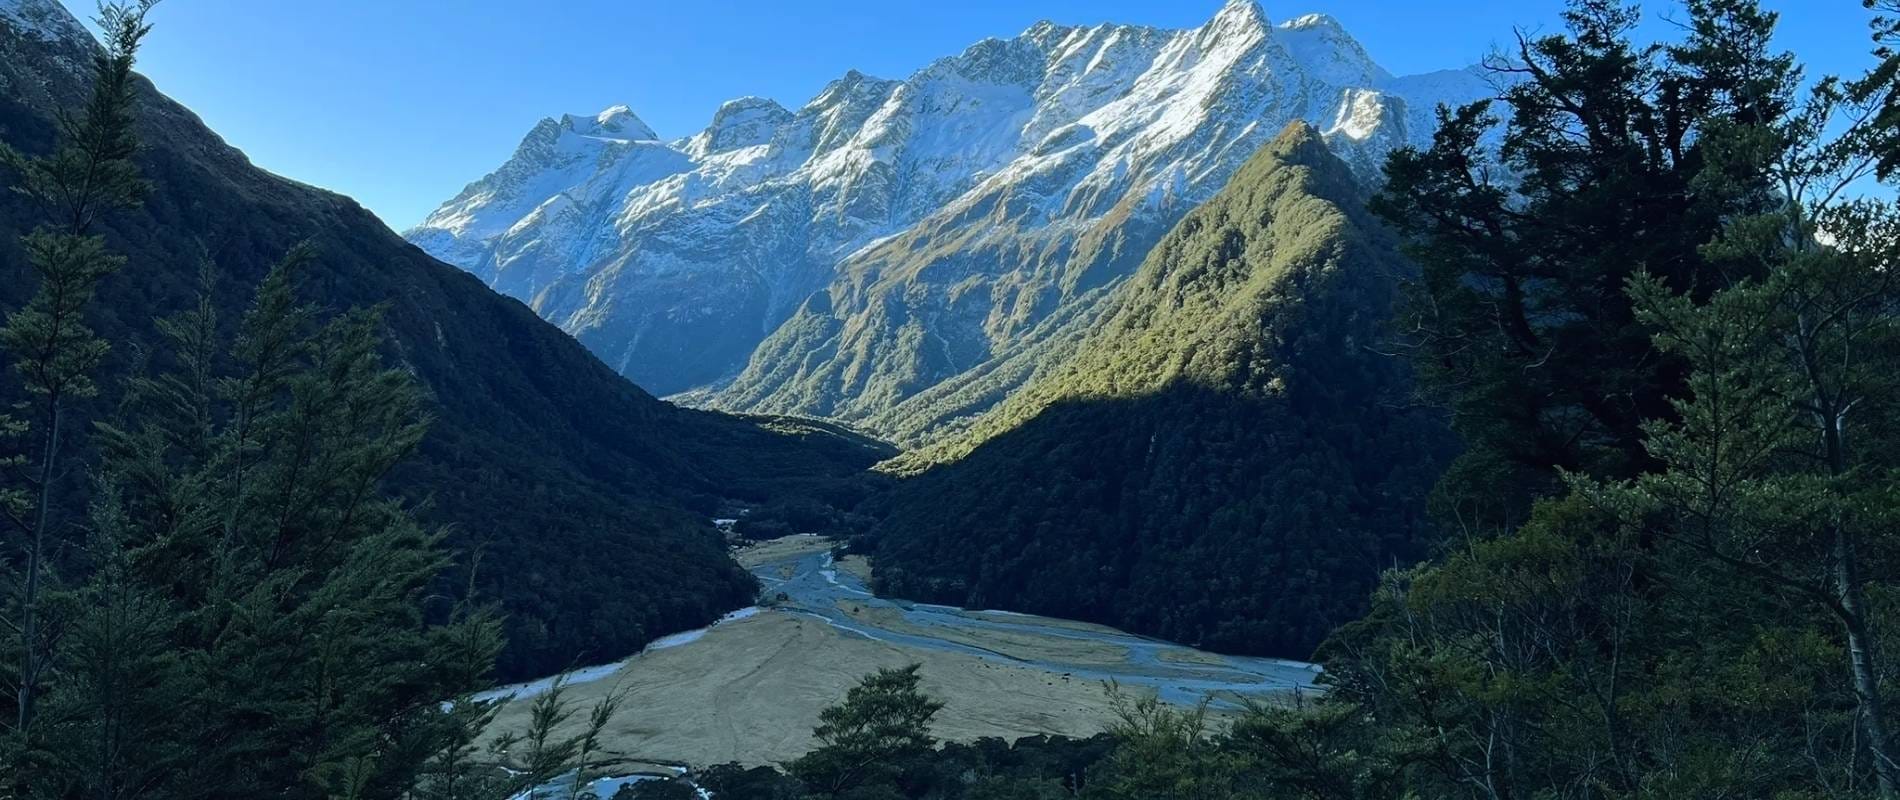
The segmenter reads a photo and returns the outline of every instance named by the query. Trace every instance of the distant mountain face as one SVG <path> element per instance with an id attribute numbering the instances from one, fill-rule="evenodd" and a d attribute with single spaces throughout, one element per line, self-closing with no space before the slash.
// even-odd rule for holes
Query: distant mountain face
<path id="1" fill-rule="evenodd" d="M 718 408 L 836 416 L 913 444 L 987 408 L 1020 384 L 1097 319 L 1100 301 L 1176 220 L 1223 185 L 1245 159 L 1293 119 L 1310 121 L 1334 150 L 1364 171 L 1393 146 L 1427 141 L 1434 107 L 1491 95 L 1491 86 L 1476 68 L 1397 78 L 1382 68 L 1331 18 L 1313 14 L 1273 25 L 1253 0 L 1232 0 L 1199 29 L 1170 30 L 1124 25 L 1073 27 L 1041 22 L 1013 39 L 988 39 L 897 82 L 849 72 L 796 112 L 756 97 L 725 103 L 705 131 L 664 142 L 625 108 L 540 122 L 504 166 L 472 184 L 405 235 L 424 249 L 520 299 L 582 341 L 611 366 L 657 394 L 679 393 Z"/>
<path id="2" fill-rule="evenodd" d="M 870 537 L 880 593 L 973 607 L 1003 608 L 1096 621 L 1216 650 L 1306 658 L 1322 637 L 1361 610 L 1381 569 L 1419 556 L 1429 534 L 1418 513 L 1453 444 L 1443 421 L 1414 405 L 1406 363 L 1370 346 L 1385 337 L 1398 279 L 1409 270 L 1392 237 L 1364 208 L 1364 189 L 1313 127 L 1296 121 L 1238 170 L 1225 189 L 1183 218 L 1154 248 L 1064 359 L 1052 364 L 960 435 L 901 457 L 917 474 L 892 488 L 885 515 Z"/>
<path id="3" fill-rule="evenodd" d="M 654 637 L 700 625 L 754 598 L 755 581 L 731 560 L 707 519 L 724 500 L 761 501 L 852 476 L 889 451 L 819 425 L 737 417 L 674 407 L 641 391 L 519 303 L 409 245 L 351 200 L 259 170 L 184 108 L 141 81 L 137 102 L 140 171 L 151 184 L 140 208 L 107 214 L 99 225 L 111 248 L 128 256 L 128 266 L 104 282 L 90 322 L 113 346 L 96 413 L 111 408 L 112 392 L 139 348 L 159 345 L 155 319 L 194 305 L 201 259 L 211 258 L 218 270 L 217 307 L 225 325 L 236 323 L 264 272 L 300 240 L 314 243 L 318 257 L 298 278 L 299 297 L 329 313 L 386 303 L 390 360 L 413 374 L 429 394 L 433 423 L 417 457 L 391 476 L 392 487 L 421 505 L 423 520 L 448 526 L 463 567 L 476 547 L 486 554 L 475 576 L 484 600 L 499 602 L 507 613 L 509 645 L 501 660 L 502 677 L 525 677 L 630 652 Z M 32 156 L 54 145 L 54 114 L 85 102 L 94 40 L 55 0 L 0 0 L 0 140 Z M 22 194 L 5 190 L 13 176 L 0 172 L 0 311 L 18 308 L 36 285 L 18 239 L 41 215 Z M 22 398 L 12 369 L 0 370 L 0 407 Z M 85 472 L 76 469 L 67 489 L 76 496 Z M 161 11 L 153 37 L 168 36 Z"/>

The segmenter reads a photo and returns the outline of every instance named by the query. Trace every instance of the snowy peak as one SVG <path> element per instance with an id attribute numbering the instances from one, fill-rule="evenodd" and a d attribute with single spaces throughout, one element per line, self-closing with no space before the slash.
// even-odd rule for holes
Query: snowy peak
<path id="1" fill-rule="evenodd" d="M 1271 23 L 1264 11 L 1256 0 L 1228 0 L 1210 21 L 1200 28 L 1203 41 L 1211 45 L 1246 40 L 1264 39 L 1270 35 Z"/>
<path id="2" fill-rule="evenodd" d="M 1066 26 L 1059 25 L 1050 20 L 1045 19 L 1035 23 L 1021 33 L 1020 37 L 1046 47 L 1050 42 L 1058 41 L 1067 34 L 1070 28 Z"/>
<path id="3" fill-rule="evenodd" d="M 1263 30 L 1270 26 L 1270 21 L 1263 8 L 1257 0 L 1227 0 L 1210 21 L 1208 27 L 1235 31 L 1253 29 Z"/>
<path id="4" fill-rule="evenodd" d="M 614 105 L 591 117 L 572 115 L 562 115 L 561 125 L 564 129 L 583 136 L 629 141 L 658 140 L 659 136 L 625 105 Z"/>
<path id="5" fill-rule="evenodd" d="M 875 133 L 865 130 L 870 119 L 884 106 L 902 82 L 871 77 L 854 69 L 827 85 L 823 91 L 798 112 L 797 117 L 808 122 L 812 139 L 803 146 L 813 153 L 829 153 L 849 143 L 861 133 Z"/>
<path id="6" fill-rule="evenodd" d="M 765 98 L 748 96 L 724 102 L 714 115 L 708 127 L 689 142 L 687 148 L 691 154 L 701 157 L 713 153 L 725 152 L 769 143 L 784 125 L 793 119 L 794 115 L 775 101 Z"/>
<path id="7" fill-rule="evenodd" d="M 1333 16 L 1322 13 L 1309 13 L 1289 20 L 1280 24 L 1281 28 L 1288 30 L 1307 30 L 1322 29 L 1338 31 L 1339 33 L 1344 34 L 1343 28 Z"/>
<path id="8" fill-rule="evenodd" d="M 580 139 L 603 143 L 658 140 L 658 136 L 625 105 L 615 105 L 593 115 L 564 114 L 557 118 L 543 118 L 529 131 L 510 158 L 509 164 L 524 162 L 535 165 L 543 165 L 560 151 L 570 151 L 594 146 L 577 142 L 563 143 L 571 139 Z"/>
<path id="9" fill-rule="evenodd" d="M 937 61 L 924 69 L 917 77 L 934 77 L 953 75 L 972 81 L 997 84 L 1033 85 L 1043 75 L 1045 57 L 1032 40 L 1024 38 L 1008 39 L 988 38 L 973 45 L 957 56 Z"/>
<path id="10" fill-rule="evenodd" d="M 1230 0 L 1202 25 L 1187 29 L 1038 22 L 1016 37 L 984 39 L 896 81 L 849 70 L 797 108 L 753 96 L 726 101 L 697 134 L 662 142 L 626 108 L 543 120 L 509 161 L 439 209 L 407 236 L 432 254 L 471 270 L 583 340 L 609 365 L 662 395 L 717 384 L 770 391 L 794 371 L 820 405 L 730 393 L 714 401 L 729 408 L 832 415 L 877 383 L 905 387 L 887 403 L 1031 340 L 1050 315 L 1076 320 L 1074 290 L 1124 277 L 1133 259 L 1190 208 L 1214 194 L 1249 156 L 1295 119 L 1360 171 L 1371 172 L 1392 147 L 1425 143 L 1434 107 L 1490 95 L 1481 75 L 1462 71 L 1394 79 L 1333 18 L 1310 14 L 1275 25 L 1255 0 Z M 933 350 L 912 357 L 882 337 L 896 330 Z"/>
<path id="11" fill-rule="evenodd" d="M 1309 73 L 1330 84 L 1349 86 L 1371 86 L 1390 79 L 1391 75 L 1373 61 L 1360 44 L 1333 17 L 1323 14 L 1307 14 L 1281 24 L 1278 28 L 1280 43 Z"/>
<path id="12" fill-rule="evenodd" d="M 564 115 L 540 120 L 523 139 L 509 159 L 494 171 L 465 187 L 457 196 L 431 213 L 416 230 L 424 234 L 411 238 L 444 260 L 468 268 L 469 262 L 484 260 L 492 242 L 514 229 L 544 221 L 577 202 L 587 200 L 607 189 L 600 177 L 631 172 L 658 178 L 683 169 L 688 159 L 659 142 L 657 134 L 625 105 L 615 105 L 593 115 Z"/>
<path id="13" fill-rule="evenodd" d="M 873 99 L 881 100 L 898 82 L 870 76 L 852 68 L 844 75 L 828 83 L 823 90 L 801 109 L 801 113 L 816 112 L 845 106 L 858 105 Z"/>

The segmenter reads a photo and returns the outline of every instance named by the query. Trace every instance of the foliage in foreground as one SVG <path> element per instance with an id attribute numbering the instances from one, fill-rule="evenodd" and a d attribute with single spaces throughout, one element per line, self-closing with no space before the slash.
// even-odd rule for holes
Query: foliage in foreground
<path id="1" fill-rule="evenodd" d="M 1245 798 L 1376 798 L 1397 796 L 1396 773 L 1365 754 L 1330 751 L 1346 736 L 1366 731 L 1356 711 L 1339 706 L 1308 706 L 1295 696 L 1288 705 L 1250 705 L 1217 724 L 1206 707 L 1178 708 L 1113 688 L 1119 719 L 1106 733 L 1085 740 L 1044 736 L 933 745 L 928 723 L 940 705 L 923 691 L 916 666 L 868 674 L 840 704 L 822 711 L 815 750 L 781 769 L 721 765 L 693 773 L 689 781 L 643 783 L 625 791 L 634 800 L 665 798 L 687 785 L 708 790 L 722 800 L 1054 800 L 1079 797 L 1094 800 L 1241 800 Z"/>
<path id="2" fill-rule="evenodd" d="M 1887 697 L 1893 675 L 1882 639 L 1894 616 L 1895 385 L 1900 369 L 1900 224 L 1890 203 L 1850 199 L 1891 156 L 1893 64 L 1860 81 L 1817 80 L 1804 95 L 1794 59 L 1770 47 L 1774 16 L 1743 0 L 1691 1 L 1681 42 L 1650 48 L 1629 42 L 1635 13 L 1613 2 L 1573 2 L 1568 33 L 1524 41 L 1513 69 L 1525 78 L 1503 97 L 1504 121 L 1480 105 L 1448 114 L 1431 150 L 1394 155 L 1379 210 L 1407 233 L 1425 278 L 1409 289 L 1408 333 L 1432 395 L 1452 408 L 1469 450 L 1438 487 L 1439 514 L 1454 535 L 1439 559 L 1388 575 L 1367 618 L 1339 631 L 1325 649 L 1334 707 L 1358 709 L 1375 749 L 1339 741 L 1327 751 L 1372 753 L 1410 790 L 1431 797 L 1900 797 Z M 1485 134 L 1502 124 L 1500 165 L 1486 153 Z"/>
<path id="3" fill-rule="evenodd" d="M 0 343 L 31 400 L 0 427 L 27 444 L 10 460 L 0 506 L 22 552 L 8 552 L 0 619 L 7 623 L 0 770 L 6 796 L 20 798 L 368 798 L 401 796 L 449 739 L 457 715 L 441 701 L 482 685 L 500 645 L 494 618 L 466 605 L 429 614 L 426 593 L 446 564 L 439 532 L 422 526 L 381 488 L 386 474 L 415 450 L 428 423 L 411 377 L 381 365 L 382 328 L 378 310 L 353 311 L 325 321 L 295 299 L 296 276 L 315 255 L 298 249 L 272 270 L 228 338 L 210 294 L 215 275 L 207 266 L 197 307 L 157 323 L 163 349 L 145 353 L 106 420 L 86 420 L 80 401 L 98 394 L 95 374 L 110 345 L 85 324 L 98 281 L 125 264 L 93 228 L 102 215 L 134 205 L 145 187 L 134 165 L 131 65 L 146 28 L 147 4 L 104 7 L 100 21 L 108 43 L 93 62 L 94 94 L 81 112 L 61 119 L 61 146 L 40 159 L 3 151 L 20 190 L 40 204 L 47 220 L 24 241 L 39 278 L 35 295 L 0 326 Z M 60 516 L 67 493 L 86 497 L 83 519 Z"/>

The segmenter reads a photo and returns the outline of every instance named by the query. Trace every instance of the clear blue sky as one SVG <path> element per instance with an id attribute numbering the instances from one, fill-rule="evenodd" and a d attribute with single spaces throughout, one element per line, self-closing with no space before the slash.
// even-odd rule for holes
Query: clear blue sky
<path id="1" fill-rule="evenodd" d="M 664 137 L 685 136 L 703 127 L 721 101 L 741 95 L 766 95 L 794 109 L 847 69 L 896 78 L 987 36 L 1012 36 L 1042 18 L 1062 23 L 1126 22 L 1171 27 L 1193 27 L 1213 15 L 1222 0 L 561 0 L 554 2 L 479 0 L 164 0 L 139 68 L 259 164 L 281 174 L 354 196 L 399 231 L 500 163 L 538 119 L 563 113 L 588 113 L 624 102 Z M 1513 25 L 1552 31 L 1562 0 L 1262 0 L 1275 22 L 1316 10 L 1334 15 L 1387 69 L 1400 74 L 1469 64 L 1510 37 Z M 1865 13 L 1856 0 L 1768 0 L 1783 12 L 1782 42 L 1810 63 L 1810 72 L 1860 70 L 1866 63 Z M 1677 10 L 1673 2 L 1653 0 L 1644 6 L 1656 29 Z M 91 14 L 93 0 L 63 0 L 81 17 Z"/>

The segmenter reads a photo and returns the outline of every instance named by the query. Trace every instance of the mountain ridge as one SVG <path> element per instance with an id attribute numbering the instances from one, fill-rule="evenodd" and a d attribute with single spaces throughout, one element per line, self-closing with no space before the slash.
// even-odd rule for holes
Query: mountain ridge
<path id="1" fill-rule="evenodd" d="M 1198 29 L 1172 30 L 1130 25 L 1069 26 L 1039 21 L 1014 38 L 988 38 L 897 81 L 848 72 L 795 111 L 757 97 L 729 101 L 699 133 L 638 149 L 571 137 L 558 160 L 512 159 L 468 187 L 405 236 L 526 302 L 643 386 L 709 407 L 836 418 L 913 445 L 930 426 L 897 422 L 906 414 L 939 422 L 982 409 L 920 409 L 914 399 L 939 387 L 994 383 L 969 395 L 1008 394 L 1005 364 L 1025 350 L 1070 335 L 1050 320 L 1091 316 L 1089 308 L 1182 213 L 1205 198 L 1287 120 L 1306 118 L 1362 169 L 1393 145 L 1422 142 L 1433 104 L 1487 95 L 1490 85 L 1473 69 L 1394 78 L 1328 16 L 1306 15 L 1275 26 L 1253 0 L 1232 0 Z"/>

